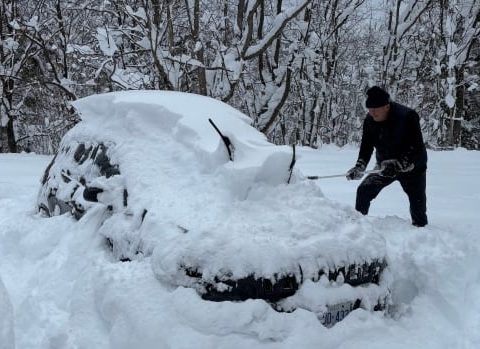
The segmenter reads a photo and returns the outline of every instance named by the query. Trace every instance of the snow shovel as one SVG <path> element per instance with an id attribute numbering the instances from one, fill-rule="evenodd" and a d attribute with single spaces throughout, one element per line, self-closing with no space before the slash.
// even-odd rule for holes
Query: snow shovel
<path id="1" fill-rule="evenodd" d="M 322 176 L 307 176 L 307 179 L 312 180 L 324 179 L 331 178 L 345 177 L 346 175 L 346 173 L 342 174 L 341 174 Z M 374 174 L 379 173 L 382 171 L 377 169 L 378 170 L 373 170 L 365 171 L 364 175 L 365 174 Z"/>

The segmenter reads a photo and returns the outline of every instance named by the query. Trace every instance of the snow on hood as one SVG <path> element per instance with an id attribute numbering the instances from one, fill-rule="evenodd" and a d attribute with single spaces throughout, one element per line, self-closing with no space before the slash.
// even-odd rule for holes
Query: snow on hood
<path id="1" fill-rule="evenodd" d="M 294 172 L 292 183 L 287 185 L 292 149 L 286 146 L 276 146 L 268 142 L 265 136 L 249 125 L 250 119 L 230 106 L 208 97 L 184 93 L 157 91 L 129 91 L 87 97 L 73 103 L 83 120 L 64 137 L 61 147 L 74 142 L 102 142 L 110 145 L 108 154 L 113 163 L 118 164 L 128 193 L 128 212 L 111 216 L 100 230 L 115 241 L 130 241 L 118 253 L 127 253 L 132 243 L 148 253 L 153 253 L 153 268 L 157 276 L 167 280 L 174 277 L 180 266 L 198 266 L 206 279 L 222 273 L 238 277 L 254 274 L 269 277 L 301 267 L 305 277 L 313 275 L 319 268 L 359 261 L 367 261 L 385 256 L 385 244 L 383 238 L 376 234 L 372 225 L 351 208 L 328 200 L 318 187 Z M 235 147 L 234 162 L 229 161 L 225 146 L 209 121 L 211 117 L 224 134 L 229 137 Z M 124 216 L 139 217 L 146 209 L 147 213 L 142 225 L 135 218 L 125 224 Z"/>

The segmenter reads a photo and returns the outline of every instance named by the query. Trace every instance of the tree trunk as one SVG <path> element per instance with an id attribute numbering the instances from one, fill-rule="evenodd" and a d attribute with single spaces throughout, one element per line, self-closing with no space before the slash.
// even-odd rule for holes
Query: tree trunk
<path id="1" fill-rule="evenodd" d="M 6 136 L 6 141 L 2 141 L 3 144 L 6 144 L 7 148 L 7 152 L 13 153 L 17 153 L 17 146 L 15 137 L 13 116 L 10 111 L 13 103 L 13 99 L 14 79 L 6 79 L 3 83 L 3 94 L 5 101 L 2 103 L 4 104 L 2 109 L 8 119 L 6 125 L 1 127 L 5 130 L 2 133 L 2 138 Z M 5 145 L 3 148 L 5 149 Z"/>
<path id="2" fill-rule="evenodd" d="M 456 81 L 456 89 L 455 114 L 455 118 L 451 124 L 451 145 L 456 147 L 458 146 L 462 146 L 461 136 L 462 122 L 464 120 L 465 112 L 465 101 L 464 72 L 464 68 L 460 67 L 455 69 Z"/>
<path id="3" fill-rule="evenodd" d="M 196 59 L 204 65 L 204 50 L 203 43 L 200 43 L 200 14 L 201 16 L 200 7 L 200 0 L 195 0 L 194 4 L 193 27 L 192 36 L 193 38 L 194 50 L 196 50 L 195 55 Z M 207 85 L 205 67 L 196 67 L 198 87 L 198 93 L 202 95 L 207 95 Z M 197 49 L 197 44 L 201 45 L 201 49 Z"/>

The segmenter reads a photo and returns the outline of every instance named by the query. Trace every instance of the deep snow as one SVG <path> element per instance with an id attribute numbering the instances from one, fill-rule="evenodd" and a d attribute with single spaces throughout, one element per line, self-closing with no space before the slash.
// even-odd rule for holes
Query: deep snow
<path id="1" fill-rule="evenodd" d="M 373 204 L 368 220 L 380 228 L 387 242 L 387 251 L 396 282 L 394 289 L 399 306 L 393 318 L 359 309 L 331 329 L 324 328 L 312 313 L 300 310 L 290 314 L 274 312 L 264 301 L 249 301 L 241 303 L 214 303 L 202 301 L 193 289 L 164 287 L 154 278 L 150 266 L 140 262 L 118 263 L 102 247 L 102 241 L 87 227 L 76 224 L 71 217 L 65 216 L 44 219 L 35 213 L 34 204 L 41 175 L 50 158 L 42 156 L 1 154 L 0 162 L 0 274 L 15 312 L 15 337 L 17 348 L 219 348 L 227 347 L 319 348 L 480 348 L 480 272 L 477 267 L 480 252 L 478 232 L 480 195 L 477 182 L 480 174 L 480 154 L 463 150 L 451 152 L 429 152 L 429 167 L 427 189 L 430 226 L 414 230 L 410 227 L 406 198 L 397 184 L 385 189 Z M 357 150 L 353 148 L 341 149 L 326 147 L 319 150 L 302 149 L 298 166 L 305 175 L 342 173 L 355 162 Z M 327 197 L 347 205 L 353 204 L 357 182 L 348 182 L 341 178 L 317 181 Z M 11 338 L 2 331 L 2 345 L 7 349 Z M 2 296 L 0 304 L 8 304 Z"/>
<path id="2" fill-rule="evenodd" d="M 345 172 L 356 160 L 356 149 L 325 147 L 320 150 L 299 149 L 299 161 L 290 186 L 285 184 L 292 152 L 290 147 L 274 147 L 248 124 L 248 118 L 225 104 L 201 96 L 153 92 L 127 92 L 86 98 L 75 103 L 85 121 L 67 133 L 61 145 L 67 155 L 76 149 L 75 142 L 106 142 L 111 161 L 120 165 L 121 175 L 97 180 L 96 184 L 114 188 L 128 188 L 128 208 L 120 204 L 108 215 L 105 204 L 91 204 L 85 216 L 77 223 L 70 214 L 45 218 L 36 212 L 35 197 L 43 171 L 50 157 L 27 155 L 0 155 L 0 309 L 3 315 L 0 341 L 5 348 L 50 348 L 210 348 L 218 347 L 329 348 L 415 347 L 420 348 L 477 348 L 480 344 L 479 290 L 480 274 L 475 268 L 480 249 L 475 229 L 479 199 L 475 181 L 480 171 L 478 153 L 461 150 L 448 153 L 429 153 L 428 191 L 430 226 L 416 229 L 410 224 L 406 197 L 396 185 L 387 188 L 373 204 L 370 217 L 363 217 L 352 209 L 357 182 L 348 182 L 343 178 L 308 182 L 303 175 L 325 175 Z M 282 304 L 299 308 L 292 313 L 278 313 L 262 300 L 216 303 L 203 301 L 194 289 L 179 287 L 178 266 L 187 263 L 200 266 L 205 277 L 213 277 L 224 269 L 238 278 L 253 273 L 270 277 L 300 264 L 309 279 L 325 262 L 338 264 L 386 255 L 390 265 L 386 276 L 379 286 L 355 287 L 331 284 L 325 279 L 304 282 L 297 293 Z M 393 301 L 388 315 L 358 309 L 331 329 L 324 328 L 317 318 L 327 304 L 360 297 L 370 307 L 389 284 Z M 106 245 L 104 235 L 118 242 L 121 255 L 143 244 L 144 255 L 122 264 Z M 207 121 L 210 114 L 235 145 L 235 162 L 229 162 L 222 142 Z M 72 178 L 80 175 L 70 156 L 58 157 L 52 169 L 70 166 Z M 70 197 L 72 181 L 56 194 Z M 145 208 L 149 211 L 140 227 L 135 222 Z M 59 174 L 48 178 L 49 186 L 62 182 Z M 98 176 L 94 168 L 85 168 L 90 179 Z M 179 226 L 188 228 L 188 234 L 179 233 Z"/>

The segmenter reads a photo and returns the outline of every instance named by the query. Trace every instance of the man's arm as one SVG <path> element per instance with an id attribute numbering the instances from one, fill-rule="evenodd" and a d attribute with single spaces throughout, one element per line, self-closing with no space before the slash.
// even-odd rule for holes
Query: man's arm
<path id="1" fill-rule="evenodd" d="M 374 149 L 373 139 L 371 131 L 371 124 L 370 126 L 367 117 L 364 121 L 363 125 L 362 138 L 357 163 L 362 162 L 366 167 L 370 160 Z"/>
<path id="2" fill-rule="evenodd" d="M 365 170 L 370 159 L 373 151 L 373 143 L 370 130 L 367 119 L 366 118 L 363 124 L 363 128 L 362 139 L 358 158 L 356 163 L 354 167 L 347 171 L 346 176 L 347 180 L 357 180 L 362 178 L 365 172 Z"/>
<path id="3" fill-rule="evenodd" d="M 413 111 L 407 115 L 407 122 L 408 142 L 407 147 L 401 155 L 404 161 L 414 165 L 416 167 L 420 165 L 424 162 L 424 155 L 426 151 L 421 130 L 418 114 Z"/>

